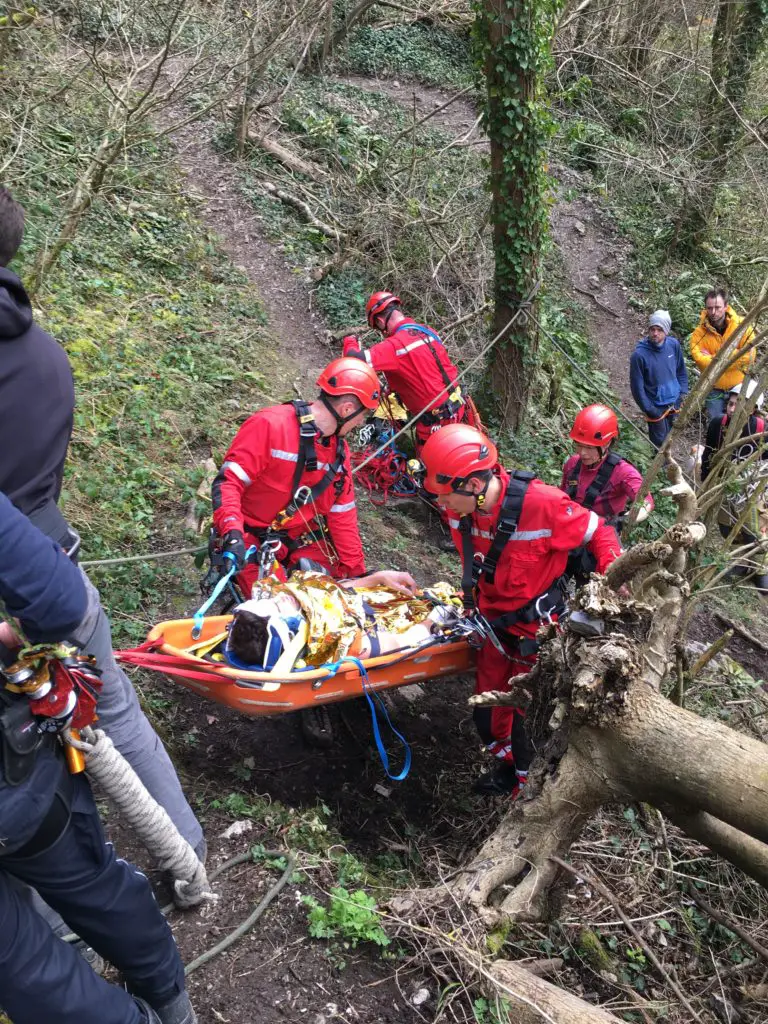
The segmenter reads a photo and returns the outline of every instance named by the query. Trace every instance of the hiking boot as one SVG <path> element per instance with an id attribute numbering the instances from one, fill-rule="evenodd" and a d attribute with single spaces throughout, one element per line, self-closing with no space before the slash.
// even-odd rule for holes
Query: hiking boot
<path id="1" fill-rule="evenodd" d="M 441 537 L 437 544 L 438 549 L 443 552 L 450 553 L 456 553 L 456 548 L 451 536 L 446 537 Z"/>
<path id="2" fill-rule="evenodd" d="M 191 1005 L 187 991 L 181 993 L 170 1002 L 155 1010 L 149 1003 L 142 999 L 134 996 L 135 1001 L 144 1015 L 146 1024 L 198 1024 L 198 1019 Z"/>
<path id="3" fill-rule="evenodd" d="M 761 596 L 768 597 L 768 574 L 760 574 L 753 577 L 753 582 Z"/>
<path id="4" fill-rule="evenodd" d="M 472 787 L 474 793 L 484 796 L 516 796 L 521 785 L 514 764 L 507 762 L 502 762 L 491 770 L 482 774 L 475 782 Z"/>
<path id="5" fill-rule="evenodd" d="M 333 729 L 327 708 L 319 706 L 302 709 L 300 713 L 302 734 L 308 745 L 328 749 L 333 743 Z"/>

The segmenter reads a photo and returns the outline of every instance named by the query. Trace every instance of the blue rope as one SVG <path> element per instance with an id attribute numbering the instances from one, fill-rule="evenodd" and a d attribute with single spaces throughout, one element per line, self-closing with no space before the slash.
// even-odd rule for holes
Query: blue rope
<path id="1" fill-rule="evenodd" d="M 346 656 L 338 661 L 324 666 L 332 677 L 338 672 L 342 664 L 346 662 L 351 662 L 356 665 L 360 673 L 363 686 L 363 693 L 367 700 L 371 716 L 374 737 L 381 762 L 387 776 L 394 781 L 403 781 L 409 773 L 412 759 L 412 752 L 408 743 L 399 731 L 393 725 L 385 705 L 376 690 L 370 687 L 367 671 L 363 663 L 358 657 Z M 403 769 L 397 774 L 393 774 L 390 770 L 390 762 L 382 741 L 376 704 L 378 704 L 391 731 L 403 746 L 405 752 Z"/>
<path id="2" fill-rule="evenodd" d="M 207 600 L 198 608 L 193 617 L 192 639 L 196 640 L 200 638 L 205 615 L 229 584 L 232 578 L 238 570 L 234 554 L 228 551 L 223 553 L 222 557 L 232 563 L 227 573 L 221 576 Z M 258 549 L 253 545 L 246 550 L 245 561 Z"/>

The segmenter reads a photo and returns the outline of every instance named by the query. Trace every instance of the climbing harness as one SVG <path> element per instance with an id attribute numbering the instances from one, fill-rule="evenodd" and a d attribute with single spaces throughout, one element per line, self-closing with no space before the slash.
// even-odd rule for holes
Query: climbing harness
<path id="1" fill-rule="evenodd" d="M 538 621 L 552 621 L 554 614 L 561 615 L 565 608 L 565 598 L 560 579 L 556 580 L 541 594 L 536 596 L 520 608 L 503 614 L 490 621 L 477 610 L 476 591 L 481 578 L 493 585 L 498 564 L 505 547 L 516 531 L 529 485 L 536 475 L 532 472 L 517 470 L 510 477 L 491 546 L 484 558 L 474 551 L 472 540 L 472 521 L 470 516 L 462 517 L 459 528 L 462 542 L 462 587 L 465 612 L 476 636 L 490 641 L 499 652 L 509 656 L 501 642 L 503 638 L 510 639 L 509 630 L 518 623 L 529 624 Z M 521 649 L 526 640 L 514 637 Z"/>

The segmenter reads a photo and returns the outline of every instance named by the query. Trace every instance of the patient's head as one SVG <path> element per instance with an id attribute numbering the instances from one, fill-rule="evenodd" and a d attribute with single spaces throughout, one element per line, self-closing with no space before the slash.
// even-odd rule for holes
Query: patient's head
<path id="1" fill-rule="evenodd" d="M 263 665 L 269 636 L 267 620 L 261 616 L 245 610 L 240 610 L 235 615 L 229 631 L 228 649 L 238 659 L 242 662 L 251 665 Z"/>
<path id="2" fill-rule="evenodd" d="M 296 600 L 289 596 L 289 600 L 284 599 L 287 595 L 278 595 L 274 597 L 251 599 L 236 607 L 224 653 L 233 656 L 235 664 L 251 666 L 271 671 L 290 642 L 300 628 L 302 617 Z"/>

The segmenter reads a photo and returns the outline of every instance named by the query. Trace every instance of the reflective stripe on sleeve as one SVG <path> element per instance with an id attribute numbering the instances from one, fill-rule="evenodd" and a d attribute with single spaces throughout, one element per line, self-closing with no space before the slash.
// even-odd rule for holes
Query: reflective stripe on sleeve
<path id="1" fill-rule="evenodd" d="M 349 511 L 357 506 L 355 500 L 345 503 L 335 504 L 329 509 L 330 513 L 341 513 Z"/>
<path id="2" fill-rule="evenodd" d="M 274 448 L 269 452 L 273 458 L 291 462 L 298 462 L 298 454 Z"/>
<path id="3" fill-rule="evenodd" d="M 595 533 L 599 523 L 599 519 L 594 511 L 589 511 L 589 519 L 583 542 L 585 544 L 591 540 Z"/>
<path id="4" fill-rule="evenodd" d="M 239 464 L 233 461 L 227 460 L 222 464 L 222 472 L 229 470 L 242 482 L 247 486 L 251 486 L 252 482 L 249 476 Z"/>

